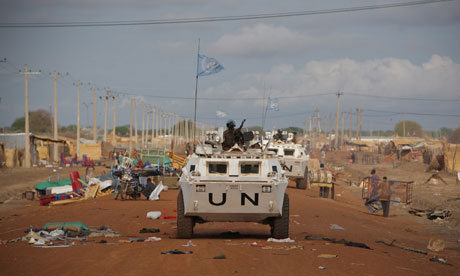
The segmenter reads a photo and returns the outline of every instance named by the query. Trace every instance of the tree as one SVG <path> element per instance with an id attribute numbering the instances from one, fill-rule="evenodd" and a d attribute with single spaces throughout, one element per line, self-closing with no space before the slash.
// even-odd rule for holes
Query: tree
<path id="1" fill-rule="evenodd" d="M 448 142 L 451 143 L 460 144 L 460 124 L 455 131 L 448 137 Z"/>
<path id="2" fill-rule="evenodd" d="M 290 126 L 291 127 L 288 127 L 281 130 L 288 132 L 289 133 L 297 132 L 296 133 L 298 134 L 296 135 L 301 135 L 303 134 L 303 130 L 302 128 Z"/>
<path id="3" fill-rule="evenodd" d="M 116 133 L 117 135 L 125 137 L 125 136 L 129 136 L 129 126 L 125 126 L 127 125 L 123 126 L 116 127 Z"/>
<path id="4" fill-rule="evenodd" d="M 29 112 L 29 121 L 30 131 L 33 133 L 43 134 L 50 133 L 52 129 L 52 125 L 51 122 L 52 118 L 51 113 L 43 109 L 39 109 L 35 111 Z M 25 131 L 25 117 L 20 117 L 15 120 L 11 126 L 11 130 L 23 132 Z"/>
<path id="5" fill-rule="evenodd" d="M 423 132 L 422 128 L 417 122 L 411 121 L 405 121 L 405 132 L 406 136 L 419 137 L 423 137 Z M 398 123 L 397 123 L 394 128 L 395 132 L 398 136 L 403 136 L 403 123 L 402 121 Z"/>

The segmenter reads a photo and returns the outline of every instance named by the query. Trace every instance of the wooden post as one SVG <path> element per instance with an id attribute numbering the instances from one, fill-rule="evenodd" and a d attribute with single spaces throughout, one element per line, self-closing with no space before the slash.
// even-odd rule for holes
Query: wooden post
<path id="1" fill-rule="evenodd" d="M 106 94 L 105 95 L 105 109 L 104 126 L 104 142 L 108 141 L 107 140 L 107 133 L 108 115 L 108 92 L 109 92 L 107 88 L 105 90 Z"/>
<path id="2" fill-rule="evenodd" d="M 132 129 L 133 113 L 133 99 L 130 99 L 130 119 L 129 136 L 129 151 L 131 154 L 132 150 Z"/>
<path id="3" fill-rule="evenodd" d="M 97 95 L 96 94 L 97 88 L 94 87 L 93 91 L 94 97 L 93 105 L 94 105 L 93 122 L 93 140 L 97 140 L 97 124 L 96 119 L 97 113 L 96 115 L 97 98 L 96 99 Z"/>
<path id="4" fill-rule="evenodd" d="M 113 123 L 112 142 L 115 147 L 116 144 L 116 106 L 116 95 L 113 95 Z"/>

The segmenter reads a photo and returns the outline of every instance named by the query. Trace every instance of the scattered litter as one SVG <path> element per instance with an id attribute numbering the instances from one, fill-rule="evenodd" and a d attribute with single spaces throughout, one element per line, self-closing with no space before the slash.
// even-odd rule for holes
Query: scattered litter
<path id="1" fill-rule="evenodd" d="M 445 249 L 445 245 L 444 241 L 440 239 L 436 239 L 434 240 L 430 239 L 428 244 L 427 248 L 432 251 L 439 252 Z"/>
<path id="2" fill-rule="evenodd" d="M 88 226 L 82 222 L 77 222 L 79 221 L 75 222 L 65 222 L 49 223 L 45 224 L 44 227 L 45 230 L 64 229 L 65 230 L 76 231 L 76 232 L 84 230 L 89 230 Z"/>
<path id="3" fill-rule="evenodd" d="M 406 247 L 397 243 L 396 240 L 394 240 L 390 242 L 382 240 L 377 240 L 374 242 L 378 243 L 382 243 L 388 246 L 394 246 L 399 248 L 405 250 L 421 254 L 426 255 L 427 255 L 427 252 L 425 251 L 420 250 L 412 248 Z"/>
<path id="4" fill-rule="evenodd" d="M 100 240 L 98 243 L 104 244 L 102 243 L 107 243 L 107 241 L 105 240 Z"/>
<path id="5" fill-rule="evenodd" d="M 160 182 L 157 186 L 152 192 L 149 196 L 148 200 L 159 200 L 159 196 L 161 192 L 164 188 L 164 186 L 161 180 Z"/>
<path id="6" fill-rule="evenodd" d="M 133 242 L 144 242 L 145 240 L 145 238 L 128 238 L 128 241 Z"/>
<path id="7" fill-rule="evenodd" d="M 258 242 L 254 242 L 250 244 L 252 245 L 250 246 L 255 247 L 264 247 L 264 245 L 262 244 L 256 243 Z"/>
<path id="8" fill-rule="evenodd" d="M 316 251 L 318 249 L 312 248 L 311 251 Z"/>
<path id="9" fill-rule="evenodd" d="M 367 249 L 372 250 L 370 247 L 363 243 L 361 243 L 349 241 L 345 239 L 336 240 L 335 238 L 318 237 L 310 236 L 312 235 L 307 235 L 305 238 L 305 239 L 310 240 L 314 240 L 327 241 L 333 243 L 339 244 L 343 244 L 347 246 L 357 247 Z"/>
<path id="10" fill-rule="evenodd" d="M 193 247 L 197 245 L 195 243 L 194 245 L 190 239 L 187 243 L 187 244 L 181 246 L 188 247 Z"/>
<path id="11" fill-rule="evenodd" d="M 339 255 L 331 254 L 321 254 L 316 257 L 321 258 L 329 258 L 327 259 L 332 258 L 337 258 L 338 256 Z"/>
<path id="12" fill-rule="evenodd" d="M 226 259 L 226 256 L 223 254 L 213 257 L 213 259 Z"/>
<path id="13" fill-rule="evenodd" d="M 318 269 L 322 270 L 326 269 L 326 267 L 320 266 L 318 266 Z"/>
<path id="14" fill-rule="evenodd" d="M 363 248 L 368 249 L 372 249 L 365 244 L 363 243 L 350 242 L 346 242 L 345 245 L 348 246 Z"/>
<path id="15" fill-rule="evenodd" d="M 344 228 L 339 225 L 335 224 L 331 224 L 330 227 L 330 229 L 335 230 L 345 230 Z"/>
<path id="16" fill-rule="evenodd" d="M 337 194 L 338 197 L 341 197 L 341 194 Z"/>
<path id="17" fill-rule="evenodd" d="M 149 218 L 154 219 L 152 220 L 158 219 L 161 215 L 162 213 L 159 211 L 151 211 L 147 213 L 146 217 Z"/>
<path id="18" fill-rule="evenodd" d="M 148 238 L 143 241 L 146 242 L 152 242 L 161 241 L 161 238 L 159 237 L 148 237 Z"/>
<path id="19" fill-rule="evenodd" d="M 448 263 L 447 260 L 446 260 L 442 258 L 440 258 L 436 256 L 433 257 L 429 259 L 429 260 L 433 262 L 437 262 L 443 264 L 450 265 L 452 265 Z"/>
<path id="20" fill-rule="evenodd" d="M 160 231 L 160 229 L 154 228 L 143 228 L 138 232 L 141 233 L 159 233 Z"/>
<path id="21" fill-rule="evenodd" d="M 169 251 L 165 252 L 161 252 L 161 254 L 169 255 L 174 254 L 191 254 L 194 252 L 192 251 L 181 251 L 177 249 L 176 249 Z"/>
<path id="22" fill-rule="evenodd" d="M 170 216 L 166 215 L 166 208 L 164 208 L 163 211 L 163 219 L 175 219 L 178 217 L 174 216 Z"/>
<path id="23" fill-rule="evenodd" d="M 281 239 L 268 238 L 267 241 L 267 242 L 271 242 L 284 243 L 288 242 L 290 243 L 295 242 L 295 241 L 289 238 Z"/>

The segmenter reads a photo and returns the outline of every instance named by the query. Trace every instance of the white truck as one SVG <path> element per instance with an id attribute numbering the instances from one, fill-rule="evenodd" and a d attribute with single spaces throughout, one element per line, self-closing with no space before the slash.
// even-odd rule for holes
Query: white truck
<path id="1" fill-rule="evenodd" d="M 199 145 L 196 152 L 188 158 L 187 164 L 183 167 L 179 183 L 180 188 L 177 200 L 177 237 L 182 238 L 189 238 L 193 236 L 193 231 L 195 223 L 216 222 L 257 222 L 270 225 L 271 235 L 275 238 L 281 239 L 289 237 L 289 196 L 285 193 L 288 181 L 276 156 L 260 149 L 250 149 L 244 151 L 236 145 L 228 151 L 213 148 L 209 145 Z"/>

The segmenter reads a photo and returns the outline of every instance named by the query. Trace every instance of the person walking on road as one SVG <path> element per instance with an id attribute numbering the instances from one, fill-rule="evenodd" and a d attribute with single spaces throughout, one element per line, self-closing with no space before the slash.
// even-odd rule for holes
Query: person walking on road
<path id="1" fill-rule="evenodd" d="M 384 176 L 382 181 L 380 185 L 379 199 L 381 203 L 383 210 L 383 216 L 388 218 L 390 209 L 391 191 L 391 184 L 388 180 L 386 176 Z"/>
<path id="2" fill-rule="evenodd" d="M 373 213 L 378 210 L 380 210 L 380 207 L 375 205 L 376 201 L 377 203 L 379 199 L 380 179 L 377 175 L 375 169 L 371 169 L 371 175 L 369 179 L 369 198 L 366 200 L 365 205 L 368 208 L 371 213 Z"/>

